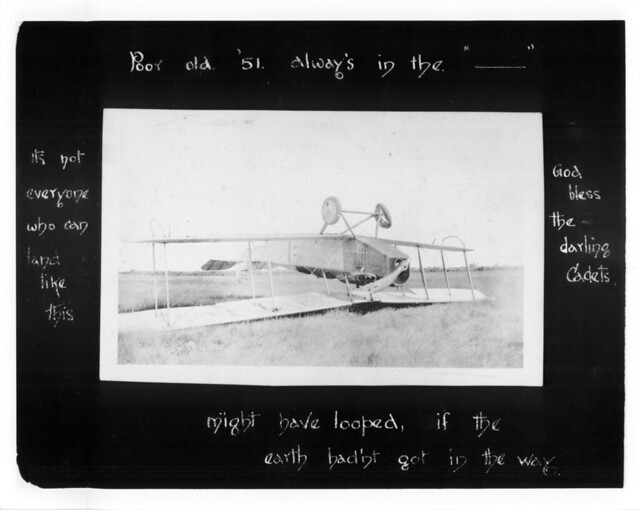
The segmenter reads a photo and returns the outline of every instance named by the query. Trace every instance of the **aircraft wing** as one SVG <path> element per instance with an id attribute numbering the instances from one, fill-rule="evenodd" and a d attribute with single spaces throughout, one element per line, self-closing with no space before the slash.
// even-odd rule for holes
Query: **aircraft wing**
<path id="1" fill-rule="evenodd" d="M 295 234 L 291 235 L 284 234 L 280 235 L 259 235 L 253 236 L 249 235 L 232 237 L 191 237 L 173 238 L 169 237 L 128 240 L 127 242 L 140 243 L 174 244 L 193 243 L 203 243 L 248 242 L 290 241 L 307 240 L 334 239 L 334 240 L 351 239 L 353 237 L 340 234 Z M 452 251 L 461 252 L 474 251 L 469 248 L 418 242 L 378 238 L 376 239 L 393 245 L 413 247 L 443 251 Z"/>
<path id="2" fill-rule="evenodd" d="M 464 247 L 451 246 L 445 245 L 440 245 L 425 243 L 407 241 L 397 240 L 393 240 L 378 238 L 378 240 L 394 245 L 429 249 L 441 251 L 447 251 L 464 252 L 473 251 L 472 249 Z"/>
<path id="3" fill-rule="evenodd" d="M 194 237 L 172 238 L 171 237 L 159 238 L 139 239 L 128 241 L 134 243 L 180 244 L 183 243 L 201 243 L 250 242 L 255 241 L 259 242 L 280 241 L 315 240 L 324 239 L 349 239 L 352 237 L 343 235 L 315 234 L 288 235 L 284 234 L 282 235 L 243 236 L 229 237 L 204 237 L 198 238 Z"/>
<path id="4" fill-rule="evenodd" d="M 309 266 L 331 268 L 339 271 L 344 266 L 341 241 L 353 238 L 345 235 L 317 234 L 277 234 L 275 235 L 250 235 L 221 237 L 164 237 L 141 239 L 135 239 L 127 242 L 135 243 L 158 244 L 162 245 L 196 243 L 210 244 L 223 243 L 244 243 L 248 244 L 248 249 L 242 256 L 225 260 L 213 259 L 208 261 L 202 266 L 202 270 L 217 271 L 229 269 L 239 263 L 247 263 L 251 260 L 253 264 L 265 263 L 283 267 Z M 316 243 L 325 245 L 323 250 L 317 249 Z M 259 246 L 252 246 L 253 242 L 264 243 Z"/>
<path id="5" fill-rule="evenodd" d="M 162 308 L 158 311 L 154 310 L 119 313 L 119 332 L 156 331 L 177 330 L 198 327 L 220 325 L 289 316 L 293 316 L 333 309 L 348 308 L 352 306 L 352 301 L 317 293 L 307 293 L 273 298 L 265 297 L 218 303 L 214 305 Z"/>

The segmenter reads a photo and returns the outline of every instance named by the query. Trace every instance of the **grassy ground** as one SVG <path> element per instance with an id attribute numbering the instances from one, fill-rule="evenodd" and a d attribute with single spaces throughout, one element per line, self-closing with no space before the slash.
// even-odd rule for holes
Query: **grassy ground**
<path id="1" fill-rule="evenodd" d="M 457 303 L 396 309 L 388 308 L 364 314 L 335 309 L 324 314 L 299 318 L 286 318 L 161 333 L 119 334 L 119 363 L 157 364 L 327 366 L 390 367 L 522 367 L 522 271 L 518 269 L 495 270 L 474 271 L 472 275 L 474 286 L 494 299 L 475 303 Z M 232 275 L 188 275 L 170 275 L 171 306 L 203 305 L 251 296 L 250 284 L 240 285 Z M 120 276 L 120 312 L 154 308 L 154 288 L 152 275 L 124 274 Z M 323 293 L 324 285 L 321 279 L 284 271 L 275 277 L 276 292 L 283 294 L 318 291 Z M 448 274 L 452 287 L 468 287 L 465 271 L 453 271 Z M 442 273 L 427 273 L 429 287 L 446 287 Z M 269 286 L 266 274 L 259 274 L 256 285 L 258 295 L 267 295 Z M 334 295 L 345 294 L 343 284 L 333 281 L 329 285 Z M 408 285 L 415 287 L 423 286 L 418 272 L 412 275 Z M 158 278 L 159 295 L 164 296 L 164 280 Z"/>

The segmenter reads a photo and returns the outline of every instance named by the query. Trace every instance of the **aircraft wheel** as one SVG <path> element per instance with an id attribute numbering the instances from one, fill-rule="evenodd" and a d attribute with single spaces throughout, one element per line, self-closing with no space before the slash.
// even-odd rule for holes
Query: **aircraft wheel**
<path id="1" fill-rule="evenodd" d="M 378 203 L 375 208 L 376 220 L 379 226 L 386 229 L 390 228 L 392 224 L 390 213 L 386 206 L 382 203 Z"/>
<path id="2" fill-rule="evenodd" d="M 332 225 L 338 222 L 342 214 L 342 210 L 340 202 L 338 198 L 331 196 L 326 199 L 323 203 L 321 210 L 322 217 L 325 223 L 329 225 Z"/>

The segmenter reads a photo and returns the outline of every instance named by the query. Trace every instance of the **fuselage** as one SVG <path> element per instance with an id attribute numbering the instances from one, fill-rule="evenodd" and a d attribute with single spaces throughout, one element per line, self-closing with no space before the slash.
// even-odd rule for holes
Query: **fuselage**
<path id="1" fill-rule="evenodd" d="M 332 279 L 336 278 L 360 286 L 370 284 L 394 272 L 398 274 L 390 285 L 402 286 L 410 276 L 409 257 L 390 243 L 373 237 L 364 236 L 352 237 L 327 235 L 325 239 L 321 236 L 310 239 L 271 240 L 261 245 L 255 245 L 244 253 L 241 260 L 210 260 L 203 265 L 201 269 L 213 271 L 227 269 L 240 265 L 238 270 L 247 270 L 249 263 L 269 263 L 274 266 L 292 268 L 302 273 Z M 400 265 L 406 265 L 405 269 L 398 271 Z"/>
<path id="2" fill-rule="evenodd" d="M 370 283 L 389 274 L 404 261 L 410 257 L 390 244 L 372 237 L 359 236 L 355 238 L 347 237 L 339 239 L 328 237 L 324 239 L 282 241 L 272 242 L 254 249 L 252 256 L 253 261 L 270 261 L 274 265 L 294 268 L 303 274 L 312 274 L 318 277 L 335 278 L 359 285 Z M 405 283 L 409 276 L 409 269 L 399 276 L 394 284 L 398 285 Z"/>

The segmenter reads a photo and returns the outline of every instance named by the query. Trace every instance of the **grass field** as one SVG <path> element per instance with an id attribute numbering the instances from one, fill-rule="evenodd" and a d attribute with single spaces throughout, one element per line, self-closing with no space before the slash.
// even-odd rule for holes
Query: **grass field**
<path id="1" fill-rule="evenodd" d="M 522 366 L 523 316 L 523 273 L 521 269 L 496 269 L 472 272 L 474 286 L 492 299 L 483 302 L 442 304 L 405 308 L 387 308 L 363 314 L 340 309 L 313 316 L 276 319 L 159 333 L 118 334 L 118 362 L 140 364 L 325 366 L 390 367 L 434 367 L 463 368 L 472 367 L 513 368 Z M 238 283 L 233 275 L 208 274 L 170 274 L 171 306 L 208 305 L 223 301 L 251 297 L 251 285 Z M 154 277 L 148 274 L 126 273 L 119 277 L 119 311 L 125 312 L 154 308 Z M 276 294 L 324 292 L 324 285 L 321 279 L 287 271 L 275 274 Z M 448 273 L 452 287 L 468 288 L 465 271 L 452 271 Z M 257 295 L 269 295 L 267 273 L 259 272 L 256 283 Z M 430 287 L 446 287 L 442 273 L 428 272 L 427 279 Z M 329 281 L 332 295 L 346 295 L 344 285 L 336 281 Z M 158 275 L 159 306 L 164 306 L 164 279 Z M 422 287 L 419 273 L 413 273 L 408 284 L 412 287 Z"/>

